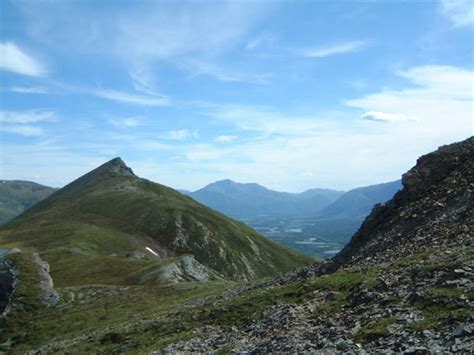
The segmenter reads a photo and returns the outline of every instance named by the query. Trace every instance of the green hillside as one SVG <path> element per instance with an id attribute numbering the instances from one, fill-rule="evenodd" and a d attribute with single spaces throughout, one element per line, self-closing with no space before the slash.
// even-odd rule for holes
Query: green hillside
<path id="1" fill-rule="evenodd" d="M 39 201 L 44 199 L 53 193 L 55 189 L 32 182 L 15 180 L 11 181 L 5 180 L 0 180 L 0 224 L 4 223 L 19 215 Z"/>
<path id="2" fill-rule="evenodd" d="M 51 265 L 51 274 L 56 284 L 63 286 L 92 284 L 137 284 L 145 282 L 168 282 L 225 278 L 236 280 L 246 280 L 278 274 L 312 262 L 311 259 L 267 239 L 242 223 L 230 219 L 169 188 L 137 177 L 120 159 L 116 158 L 78 179 L 39 203 L 24 214 L 0 228 L 0 247 L 7 248 L 17 247 L 23 250 L 39 252 L 40 256 Z"/>

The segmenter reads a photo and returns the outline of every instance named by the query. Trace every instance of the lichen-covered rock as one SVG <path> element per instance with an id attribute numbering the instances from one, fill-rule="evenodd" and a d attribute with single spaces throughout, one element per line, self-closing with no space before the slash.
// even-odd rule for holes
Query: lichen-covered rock
<path id="1" fill-rule="evenodd" d="M 33 253 L 31 259 L 36 265 L 40 278 L 40 298 L 44 305 L 48 307 L 53 307 L 59 302 L 60 298 L 59 294 L 55 291 L 54 286 L 53 280 L 49 273 L 49 264 L 41 259 L 37 253 Z"/>

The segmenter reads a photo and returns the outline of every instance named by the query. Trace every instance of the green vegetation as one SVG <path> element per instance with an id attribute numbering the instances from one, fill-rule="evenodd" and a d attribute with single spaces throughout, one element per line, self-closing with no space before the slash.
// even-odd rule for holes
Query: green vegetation
<path id="1" fill-rule="evenodd" d="M 474 292 L 468 292 L 466 293 L 459 289 L 445 288 L 429 288 L 424 291 L 422 298 L 415 303 L 415 306 L 422 311 L 423 320 L 410 324 L 411 329 L 420 330 L 431 329 L 439 326 L 452 324 L 454 322 L 458 322 L 469 321 L 474 315 L 474 311 L 464 306 L 463 299 L 474 299 Z"/>
<path id="2" fill-rule="evenodd" d="M 37 184 L 32 182 L 24 181 L 10 181 L 0 180 L 0 224 L 4 223 L 19 215 L 39 201 L 40 201 L 52 194 L 55 190 L 55 189 Z"/>
<path id="3" fill-rule="evenodd" d="M 99 346 L 106 351 L 115 347 L 119 341 L 131 349 L 139 345 L 128 342 L 127 334 L 135 331 L 134 341 L 149 345 L 164 344 L 177 336 L 186 337 L 190 326 L 197 325 L 192 319 L 184 326 L 170 320 L 165 328 L 155 322 L 178 309 L 184 310 L 194 303 L 240 285 L 231 281 L 276 275 L 313 262 L 312 258 L 300 254 L 267 239 L 244 224 L 228 218 L 167 187 L 138 178 L 119 160 L 113 160 L 77 180 L 34 206 L 22 215 L 0 227 L 0 245 L 5 249 L 20 248 L 23 253 L 6 255 L 20 272 L 20 282 L 14 294 L 14 308 L 1 325 L 0 350 L 22 352 L 57 342 L 76 340 L 78 351 L 90 351 Z M 62 301 L 55 307 L 49 308 L 41 303 L 39 267 L 29 258 L 29 252 L 38 252 L 41 258 L 50 264 L 50 272 Z M 204 274 L 208 282 L 195 282 L 198 273 Z M 98 343 L 91 343 L 86 340 L 89 333 Z M 147 246 L 165 258 L 159 257 L 146 250 Z M 175 274 L 183 283 L 176 283 Z M 152 329 L 142 333 L 142 329 Z"/>
<path id="4" fill-rule="evenodd" d="M 31 210 L 0 228 L 0 245 L 7 248 L 17 247 L 23 250 L 38 251 L 43 259 L 50 263 L 52 276 L 62 286 L 73 286 L 94 283 L 128 285 L 130 280 L 129 275 L 157 260 L 145 247 L 151 248 L 162 255 L 171 256 L 189 254 L 194 255 L 198 262 L 231 279 L 249 279 L 274 275 L 311 263 L 313 259 L 269 240 L 242 223 L 233 220 L 196 202 L 192 199 L 166 187 L 134 176 L 120 160 L 113 160 L 77 180 L 36 205 Z M 134 253 L 146 254 L 145 260 L 139 261 L 125 257 Z"/>
<path id="5" fill-rule="evenodd" d="M 354 338 L 357 342 L 364 343 L 370 342 L 376 340 L 381 337 L 387 336 L 389 333 L 387 327 L 395 322 L 395 318 L 390 317 L 388 318 L 384 318 L 378 319 L 370 323 L 357 332 L 354 336 Z"/>

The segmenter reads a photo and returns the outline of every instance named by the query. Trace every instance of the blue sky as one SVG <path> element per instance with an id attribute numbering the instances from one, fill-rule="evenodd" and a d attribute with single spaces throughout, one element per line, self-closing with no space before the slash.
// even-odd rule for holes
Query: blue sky
<path id="1" fill-rule="evenodd" d="M 227 178 L 243 182 L 257 182 L 273 189 L 296 192 L 315 187 L 345 189 L 397 179 L 416 162 L 417 157 L 445 144 L 464 139 L 473 134 L 474 99 L 474 7 L 471 1 L 191 1 L 6 1 L 1 1 L 0 76 L 0 178 L 30 180 L 53 186 L 61 186 L 111 158 L 121 156 L 138 175 L 173 187 L 194 190 L 216 180 Z"/>

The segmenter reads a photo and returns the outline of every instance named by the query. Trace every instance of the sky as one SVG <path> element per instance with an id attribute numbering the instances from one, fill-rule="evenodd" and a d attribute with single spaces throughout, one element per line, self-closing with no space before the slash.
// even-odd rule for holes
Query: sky
<path id="1" fill-rule="evenodd" d="M 317 187 L 343 190 L 397 179 L 416 163 L 416 159 L 442 145 L 465 139 L 474 133 L 474 6 L 472 1 L 262 1 L 91 1 L 24 1 L 2 0 L 0 6 L 0 178 L 28 180 L 56 187 L 62 186 L 110 159 L 119 156 L 140 176 L 176 188 L 194 190 L 214 181 L 227 178 L 241 182 L 256 182 L 275 190 L 295 192 Z"/>

